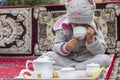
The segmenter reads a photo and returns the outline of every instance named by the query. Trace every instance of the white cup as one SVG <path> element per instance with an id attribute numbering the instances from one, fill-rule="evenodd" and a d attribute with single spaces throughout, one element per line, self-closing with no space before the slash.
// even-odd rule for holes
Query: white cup
<path id="1" fill-rule="evenodd" d="M 91 77 L 93 73 L 99 70 L 100 68 L 100 64 L 90 63 L 92 64 L 87 64 L 86 68 L 86 72 L 87 76 Z"/>
<path id="2" fill-rule="evenodd" d="M 80 39 L 84 39 L 87 33 L 87 29 L 86 28 L 81 26 L 76 26 L 78 27 L 73 28 L 73 36 L 79 38 Z"/>
<path id="3" fill-rule="evenodd" d="M 87 76 L 86 71 L 87 70 L 77 70 L 75 71 L 76 77 L 86 77 Z"/>

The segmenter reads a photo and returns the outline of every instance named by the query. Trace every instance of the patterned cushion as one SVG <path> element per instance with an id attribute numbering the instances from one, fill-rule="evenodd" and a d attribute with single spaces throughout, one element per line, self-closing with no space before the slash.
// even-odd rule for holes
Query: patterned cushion
<path id="1" fill-rule="evenodd" d="M 67 12 L 65 10 L 47 11 L 47 8 L 43 7 L 39 7 L 34 9 L 34 16 L 37 21 L 38 25 L 37 24 L 38 30 L 37 29 L 38 33 L 37 36 L 38 34 L 37 43 L 36 42 L 35 46 L 34 50 L 36 55 L 39 55 L 49 50 L 51 50 L 52 43 L 54 39 L 54 34 L 53 36 L 52 30 L 54 23 L 62 16 Z M 119 4 L 116 4 L 112 3 L 114 4 L 109 4 L 105 5 L 105 7 L 104 8 L 96 9 L 95 14 L 96 20 L 99 25 L 100 26 L 104 36 L 106 42 L 108 46 L 108 52 L 110 53 L 114 53 L 119 51 L 120 45 L 119 46 L 120 42 L 118 39 L 119 35 L 118 37 L 118 27 L 117 25 L 118 21 L 118 17 L 120 13 L 120 8 Z"/>
<path id="2" fill-rule="evenodd" d="M 31 7 L 19 8 L 20 7 L 12 8 L 1 8 L 0 11 L 0 50 L 0 54 L 12 54 L 16 55 L 21 54 L 31 54 L 40 55 L 45 52 L 51 50 L 53 41 L 54 41 L 54 35 L 52 29 L 55 22 L 66 13 L 66 12 L 65 8 L 63 8 L 64 6 L 57 6 L 52 5 L 54 6 L 49 6 L 30 8 Z M 99 4 L 97 10 L 96 8 L 95 14 L 96 20 L 100 27 L 104 35 L 105 40 L 108 46 L 108 52 L 111 53 L 119 53 L 120 51 L 120 33 L 118 33 L 120 30 L 120 23 L 118 23 L 120 18 L 120 3 L 109 3 L 107 4 Z M 59 7 L 58 9 L 55 7 Z"/>
<path id="3" fill-rule="evenodd" d="M 3 9 L 0 9 L 0 54 L 31 54 L 32 52 L 31 44 L 32 40 L 32 25 L 31 20 L 32 22 L 32 18 L 31 11 L 32 13 L 32 8 L 7 8 Z"/>

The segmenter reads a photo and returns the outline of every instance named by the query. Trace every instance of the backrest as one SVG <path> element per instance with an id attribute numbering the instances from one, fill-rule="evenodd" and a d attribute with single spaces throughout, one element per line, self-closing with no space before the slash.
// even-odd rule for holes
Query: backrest
<path id="1" fill-rule="evenodd" d="M 42 5 L 38 6 L 0 6 L 0 55 L 8 55 L 13 56 L 18 55 L 16 56 L 23 55 L 41 55 L 41 54 L 51 50 L 53 41 L 54 41 L 54 35 L 52 30 L 53 28 L 53 26 L 57 20 L 63 16 L 66 12 L 65 7 L 64 5 Z M 120 22 L 120 3 L 114 2 L 116 3 L 105 3 L 97 4 L 97 8 L 95 12 L 96 21 L 99 25 L 102 31 L 106 42 L 108 46 L 108 48 L 107 52 L 112 53 L 119 53 L 120 51 Z"/>
<path id="2" fill-rule="evenodd" d="M 120 41 L 118 30 L 120 26 L 118 26 L 118 22 L 120 18 L 120 7 L 118 2 L 118 4 L 114 3 L 110 4 L 99 4 L 95 12 L 96 21 L 100 26 L 105 39 L 106 43 L 108 47 L 108 48 L 107 52 L 112 53 L 116 53 L 120 51 L 119 48 L 120 50 L 120 43 L 119 39 Z M 35 11 L 34 15 L 36 18 L 38 22 L 38 40 L 36 45 L 35 46 L 35 54 L 38 55 L 39 55 L 47 51 L 51 50 L 52 46 L 52 42 L 54 41 L 54 36 L 52 32 L 52 29 L 55 22 L 67 12 L 65 11 L 64 7 L 61 11 L 61 8 L 56 10 L 56 9 L 55 6 L 54 6 L 50 8 L 46 7 L 41 7 L 35 8 L 35 10 L 33 11 Z M 56 6 L 56 7 L 60 7 L 60 6 Z M 62 8 L 63 7 L 65 6 L 62 6 Z M 55 9 L 52 9 L 53 8 Z M 38 15 L 40 16 L 37 16 Z"/>

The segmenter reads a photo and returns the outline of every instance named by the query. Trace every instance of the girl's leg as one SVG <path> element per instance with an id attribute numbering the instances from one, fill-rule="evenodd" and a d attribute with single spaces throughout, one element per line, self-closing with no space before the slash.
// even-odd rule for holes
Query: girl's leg
<path id="1" fill-rule="evenodd" d="M 108 67 L 109 66 L 111 61 L 110 56 L 109 56 L 105 54 L 99 54 L 94 57 L 90 59 L 83 62 L 81 62 L 77 64 L 76 65 L 76 69 L 77 69 L 85 70 L 86 68 L 86 66 L 87 64 L 96 63 L 101 65 L 99 66 L 103 66 Z"/>
<path id="2" fill-rule="evenodd" d="M 77 62 L 70 59 L 66 57 L 60 55 L 55 52 L 51 51 L 48 52 L 43 54 L 49 57 L 54 59 L 56 63 L 55 62 L 55 66 L 64 67 L 71 65 L 78 63 Z"/>

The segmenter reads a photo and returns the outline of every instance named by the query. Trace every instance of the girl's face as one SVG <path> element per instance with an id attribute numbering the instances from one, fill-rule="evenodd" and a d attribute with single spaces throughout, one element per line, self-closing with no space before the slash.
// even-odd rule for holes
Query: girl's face
<path id="1" fill-rule="evenodd" d="M 92 27 L 87 24 L 81 24 L 71 23 L 71 27 L 73 28 L 78 26 L 82 26 L 87 28 L 88 27 Z"/>

